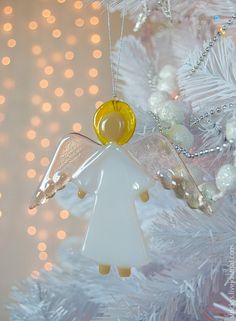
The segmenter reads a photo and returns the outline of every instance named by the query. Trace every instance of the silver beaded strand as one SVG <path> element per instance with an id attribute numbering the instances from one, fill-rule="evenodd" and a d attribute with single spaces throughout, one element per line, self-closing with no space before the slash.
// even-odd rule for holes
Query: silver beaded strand
<path id="1" fill-rule="evenodd" d="M 199 59 L 193 67 L 192 65 L 192 69 L 190 71 L 190 75 L 193 75 L 199 68 L 203 63 L 208 55 L 211 49 L 221 37 L 228 28 L 236 22 L 236 14 L 235 12 L 232 16 L 226 23 L 222 25 L 221 30 L 217 31 L 217 32 L 213 38 L 214 39 L 210 40 L 205 48 L 202 52 L 199 58 Z"/>
<path id="2" fill-rule="evenodd" d="M 180 154 L 189 159 L 193 159 L 211 154 L 211 153 L 222 152 L 224 148 L 225 149 L 226 149 L 235 143 L 232 141 L 225 142 L 222 146 L 217 146 L 213 148 L 201 150 L 197 152 L 193 153 L 192 153 L 188 151 L 184 148 L 177 144 L 172 141 L 169 142 L 174 146 L 174 147 L 177 153 Z M 161 134 L 162 133 L 163 135 L 163 128 L 162 128 L 160 119 L 156 113 L 150 112 L 150 113 L 154 119 Z"/>
<path id="3" fill-rule="evenodd" d="M 229 110 L 236 106 L 235 104 L 231 103 L 229 104 L 225 104 L 222 106 L 215 107 L 211 108 L 209 112 L 207 112 L 204 114 L 196 117 L 195 115 L 195 120 L 192 122 L 191 127 L 192 127 L 199 124 L 200 123 L 204 120 L 221 113 L 222 112 L 226 111 L 224 110 Z"/>

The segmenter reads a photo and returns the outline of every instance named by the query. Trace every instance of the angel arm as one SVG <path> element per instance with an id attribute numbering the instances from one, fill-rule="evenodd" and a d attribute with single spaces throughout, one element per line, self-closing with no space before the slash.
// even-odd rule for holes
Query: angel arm
<path id="1" fill-rule="evenodd" d="M 67 183 L 71 180 L 74 173 L 93 155 L 100 149 L 100 145 L 87 137 L 77 133 L 71 133 L 61 139 L 51 162 L 32 199 L 30 206 L 31 209 L 41 204 L 45 203 L 48 199 L 53 197 L 57 191 L 65 187 Z"/>

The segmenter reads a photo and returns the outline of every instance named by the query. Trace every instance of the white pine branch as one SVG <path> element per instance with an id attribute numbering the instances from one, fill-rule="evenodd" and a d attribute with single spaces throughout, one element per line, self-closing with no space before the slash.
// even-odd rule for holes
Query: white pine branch
<path id="1" fill-rule="evenodd" d="M 225 103 L 227 101 L 234 101 L 236 98 L 236 70 L 235 61 L 236 55 L 235 46 L 232 39 L 230 38 L 223 38 L 217 42 L 214 48 L 212 48 L 206 60 L 205 66 L 200 67 L 194 74 L 190 75 L 191 68 L 195 65 L 201 54 L 201 50 L 195 50 L 186 61 L 182 68 L 180 68 L 178 78 L 180 87 L 185 97 L 185 101 L 192 103 L 193 107 L 199 106 L 199 104 L 204 105 L 211 104 L 211 106 L 215 104 Z"/>

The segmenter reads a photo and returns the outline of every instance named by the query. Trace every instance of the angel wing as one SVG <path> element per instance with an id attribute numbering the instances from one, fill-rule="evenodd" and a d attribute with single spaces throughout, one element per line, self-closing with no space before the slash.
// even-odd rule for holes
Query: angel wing
<path id="1" fill-rule="evenodd" d="M 210 214 L 212 210 L 211 206 L 209 205 L 199 189 L 197 184 L 193 176 L 183 160 L 166 137 L 159 133 L 153 133 L 135 142 L 128 145 L 127 148 L 131 153 L 144 167 L 149 174 L 155 179 L 160 181 L 164 188 L 173 189 L 177 197 L 180 198 L 185 199 L 188 205 L 192 208 L 198 208 L 205 212 Z"/>
<path id="2" fill-rule="evenodd" d="M 92 140 L 87 137 L 77 133 L 71 133 L 61 139 L 55 152 L 51 162 L 34 195 L 30 204 L 30 210 L 41 204 L 45 203 L 48 199 L 53 197 L 57 191 L 65 187 L 67 183 L 71 180 L 73 175 L 83 163 L 84 163 L 93 155 L 100 149 L 101 145 Z"/>

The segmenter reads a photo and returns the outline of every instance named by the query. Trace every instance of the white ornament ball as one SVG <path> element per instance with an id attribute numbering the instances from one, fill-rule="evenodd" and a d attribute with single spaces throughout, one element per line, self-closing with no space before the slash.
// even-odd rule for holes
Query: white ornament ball
<path id="1" fill-rule="evenodd" d="M 162 105 L 160 105 L 157 109 L 157 113 L 160 119 L 165 122 L 171 125 L 175 124 L 176 123 L 180 124 L 184 122 L 185 117 L 184 116 L 185 112 L 184 107 L 185 107 L 183 103 L 171 100 Z"/>
<path id="2" fill-rule="evenodd" d="M 175 78 L 168 78 L 164 79 L 159 79 L 157 85 L 157 89 L 161 91 L 163 91 L 169 93 L 172 97 L 173 93 L 178 93 L 178 85 Z"/>
<path id="3" fill-rule="evenodd" d="M 186 127 L 183 125 L 177 124 L 173 126 L 166 132 L 166 136 L 176 144 L 188 150 L 189 149 L 193 146 L 194 141 L 194 137 L 187 127 Z"/>
<path id="4" fill-rule="evenodd" d="M 222 193 L 231 192 L 235 190 L 236 190 L 236 167 L 230 164 L 226 164 L 221 167 L 216 176 L 216 183 L 217 187 Z"/>
<path id="5" fill-rule="evenodd" d="M 174 66 L 170 65 L 168 65 L 168 64 L 164 66 L 161 70 L 159 74 L 159 77 L 163 79 L 171 78 L 174 79 L 176 78 L 176 68 Z"/>
<path id="6" fill-rule="evenodd" d="M 233 118 L 227 122 L 226 125 L 226 136 L 227 140 L 236 140 L 236 118 Z"/>
<path id="7" fill-rule="evenodd" d="M 150 97 L 148 101 L 149 101 L 149 108 L 152 112 L 156 113 L 157 109 L 158 108 L 168 101 L 170 99 L 168 94 L 164 92 L 156 91 Z"/>

